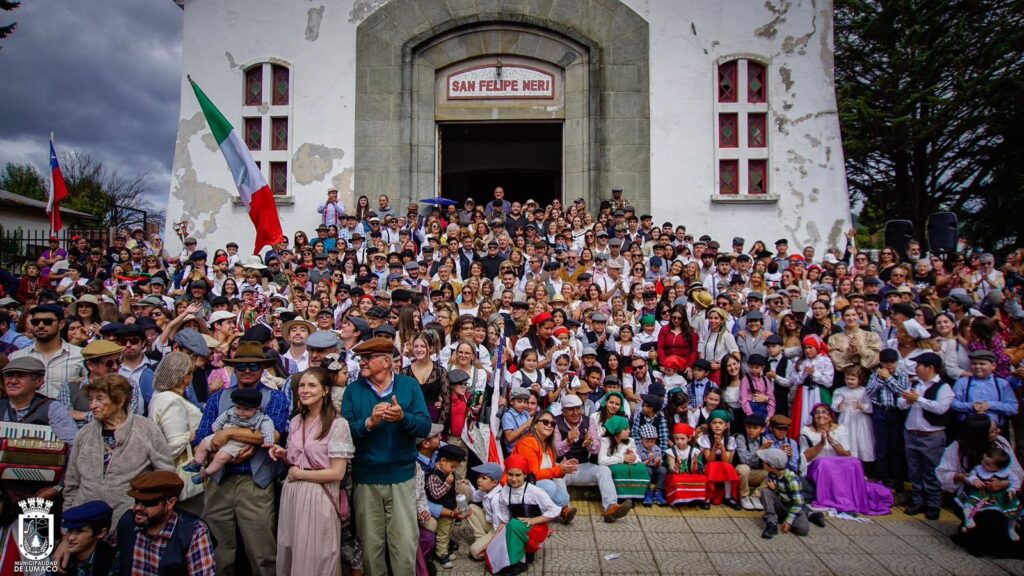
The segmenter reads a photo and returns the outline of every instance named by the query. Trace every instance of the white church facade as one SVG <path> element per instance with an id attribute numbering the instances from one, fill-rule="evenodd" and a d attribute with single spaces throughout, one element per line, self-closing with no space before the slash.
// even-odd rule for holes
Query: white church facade
<path id="1" fill-rule="evenodd" d="M 582 196 L 593 211 L 615 186 L 641 212 L 726 241 L 736 234 L 769 242 L 785 236 L 793 247 L 842 245 L 841 237 L 851 224 L 833 76 L 832 1 L 824 0 L 337 0 L 176 0 L 184 12 L 181 107 L 167 211 L 168 226 L 187 219 L 202 245 L 219 246 L 232 239 L 246 247 L 255 235 L 225 164 L 185 77 L 190 74 L 242 135 L 275 194 L 286 235 L 319 223 L 315 208 L 334 187 L 348 208 L 363 194 L 375 207 L 377 195 L 387 194 L 398 209 L 431 196 L 488 200 L 495 186 L 503 185 L 509 199 L 570 202 Z"/>

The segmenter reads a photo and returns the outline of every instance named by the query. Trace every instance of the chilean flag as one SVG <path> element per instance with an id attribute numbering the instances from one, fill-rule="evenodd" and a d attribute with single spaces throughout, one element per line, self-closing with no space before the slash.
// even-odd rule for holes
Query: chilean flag
<path id="1" fill-rule="evenodd" d="M 47 212 L 50 216 L 51 232 L 55 234 L 61 230 L 62 226 L 59 204 L 59 202 L 68 196 L 68 190 L 64 180 L 57 156 L 54 148 L 52 136 L 49 143 L 50 157 L 50 178 L 49 195 L 47 208 Z"/>
<path id="2" fill-rule="evenodd" d="M 273 194 L 265 178 L 253 159 L 251 153 L 238 133 L 194 81 L 189 77 L 190 84 L 193 89 L 206 120 L 226 160 L 242 200 L 256 229 L 256 237 L 254 254 L 258 254 L 262 248 L 282 241 L 284 237 Z"/>

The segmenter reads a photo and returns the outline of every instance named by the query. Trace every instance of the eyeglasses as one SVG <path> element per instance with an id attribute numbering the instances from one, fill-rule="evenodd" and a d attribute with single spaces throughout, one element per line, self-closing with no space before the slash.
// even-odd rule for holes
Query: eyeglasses
<path id="1" fill-rule="evenodd" d="M 537 421 L 538 424 L 546 426 L 554 426 L 555 423 L 554 420 L 546 419 L 541 419 Z"/>
<path id="2" fill-rule="evenodd" d="M 110 359 L 106 360 L 103 364 L 107 370 L 112 370 L 119 367 L 123 364 L 123 359 L 119 357 L 119 358 Z"/>
<path id="3" fill-rule="evenodd" d="M 674 315 L 670 317 L 673 320 L 681 320 L 684 318 L 680 315 Z"/>
<path id="4" fill-rule="evenodd" d="M 134 336 L 123 338 L 118 338 L 118 343 L 123 346 L 126 345 L 130 345 L 134 346 L 140 344 L 142 340 L 140 337 Z"/>
<path id="5" fill-rule="evenodd" d="M 39 326 L 41 325 L 46 326 L 50 326 L 57 322 L 57 318 L 34 318 L 29 321 L 32 326 Z"/>
<path id="6" fill-rule="evenodd" d="M 257 362 L 252 362 L 248 363 L 244 363 L 236 364 L 235 367 L 236 370 L 242 372 L 258 372 L 262 370 L 262 364 Z"/>
<path id="7" fill-rule="evenodd" d="M 360 363 L 364 363 L 368 362 L 373 359 L 381 357 L 390 357 L 390 355 L 385 353 L 381 353 L 377 354 L 369 354 L 356 356 L 356 360 Z"/>

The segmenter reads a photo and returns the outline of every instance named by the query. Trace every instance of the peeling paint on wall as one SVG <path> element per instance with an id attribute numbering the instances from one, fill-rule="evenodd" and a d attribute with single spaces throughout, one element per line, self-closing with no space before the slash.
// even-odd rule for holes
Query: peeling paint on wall
<path id="1" fill-rule="evenodd" d="M 846 225 L 845 221 L 841 219 L 837 219 L 833 224 L 828 235 L 828 243 L 830 247 L 840 247 L 840 240 L 845 234 Z"/>
<path id="2" fill-rule="evenodd" d="M 200 182 L 193 165 L 189 145 L 193 137 L 205 131 L 200 138 L 205 141 L 206 136 L 212 136 L 206 128 L 206 123 L 201 111 L 197 112 L 191 118 L 180 121 L 175 148 L 175 164 L 172 175 L 173 181 L 171 195 L 181 201 L 181 217 L 196 223 L 194 236 L 202 238 L 216 230 L 216 215 L 230 202 L 232 195 L 228 190 L 216 187 L 204 182 Z"/>
<path id="3" fill-rule="evenodd" d="M 322 181 L 333 167 L 334 161 L 344 158 L 344 151 L 339 148 L 331 148 L 318 144 L 304 143 L 296 150 L 291 162 L 292 174 L 298 184 L 306 185 L 316 181 Z"/>
<path id="4" fill-rule="evenodd" d="M 765 2 L 765 8 L 773 14 L 773 18 L 768 22 L 754 30 L 756 36 L 772 40 L 774 40 L 778 32 L 778 26 L 786 21 L 785 17 L 792 3 L 785 0 L 780 1 L 777 7 L 769 0 Z"/>
<path id="5" fill-rule="evenodd" d="M 201 140 L 209 151 L 213 152 L 217 152 L 220 150 L 215 138 L 212 133 L 203 133 Z"/>
<path id="6" fill-rule="evenodd" d="M 349 23 L 358 24 L 364 21 L 370 15 L 390 0 L 356 0 L 349 14 Z"/>
<path id="7" fill-rule="evenodd" d="M 346 206 L 355 206 L 355 198 L 352 185 L 354 172 L 353 168 L 351 167 L 345 169 L 340 173 L 334 175 L 331 180 L 332 188 L 339 190 L 339 196 L 344 202 Z"/>
<path id="8" fill-rule="evenodd" d="M 309 8 L 307 12 L 307 25 L 305 31 L 305 39 L 308 41 L 315 42 L 318 38 L 321 24 L 325 7 L 322 5 L 315 8 Z"/>
<path id="9" fill-rule="evenodd" d="M 790 92 L 792 88 L 795 83 L 792 79 L 792 73 L 791 69 L 785 66 L 781 66 L 779 69 L 779 74 L 785 88 L 786 92 Z"/>
<path id="10" fill-rule="evenodd" d="M 798 49 L 800 55 L 806 54 L 806 47 L 809 41 L 817 31 L 817 20 L 818 16 L 817 9 L 816 0 L 811 0 L 813 14 L 811 24 L 811 30 L 805 34 L 798 37 L 788 36 L 784 39 L 782 46 L 783 52 L 789 54 Z"/>
<path id="11" fill-rule="evenodd" d="M 227 58 L 230 69 L 236 69 L 241 67 L 237 64 L 233 56 L 230 51 L 225 51 L 225 57 Z"/>

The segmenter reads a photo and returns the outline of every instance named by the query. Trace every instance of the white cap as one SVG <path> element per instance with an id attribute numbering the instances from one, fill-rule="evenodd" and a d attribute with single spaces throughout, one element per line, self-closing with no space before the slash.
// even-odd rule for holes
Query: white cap
<path id="1" fill-rule="evenodd" d="M 208 319 L 208 324 L 212 325 L 213 324 L 222 320 L 228 319 L 232 319 L 237 318 L 235 314 L 229 311 L 220 310 L 222 311 L 216 311 L 211 314 Z"/>

